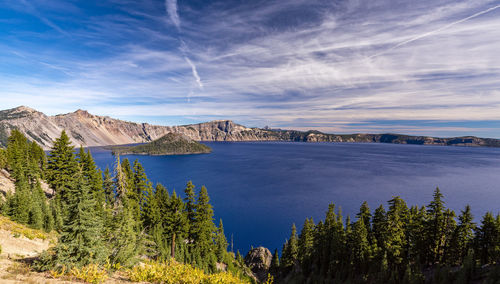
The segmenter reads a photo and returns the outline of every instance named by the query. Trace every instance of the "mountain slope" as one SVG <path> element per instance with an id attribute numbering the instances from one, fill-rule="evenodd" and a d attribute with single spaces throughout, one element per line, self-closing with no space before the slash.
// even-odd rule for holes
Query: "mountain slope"
<path id="1" fill-rule="evenodd" d="M 60 136 L 61 131 L 65 130 L 74 145 L 91 146 L 118 145 L 151 142 L 171 132 L 180 133 L 196 141 L 246 141 L 263 140 L 252 129 L 236 124 L 231 121 L 218 121 L 182 126 L 159 126 L 146 123 L 134 123 L 103 116 L 90 115 L 87 111 L 79 110 L 71 113 L 53 116 L 49 116 L 28 107 L 22 106 L 12 109 L 0 111 L 0 145 L 5 146 L 10 130 L 17 128 L 31 140 L 37 141 L 45 149 L 49 149 L 54 139 Z"/>
<path id="2" fill-rule="evenodd" d="M 228 120 L 219 120 L 197 124 L 178 126 L 159 126 L 146 123 L 136 123 L 115 119 L 105 116 L 96 116 L 82 110 L 78 110 L 72 113 L 53 116 L 49 116 L 28 107 L 22 106 L 12 109 L 0 111 L 0 146 L 5 146 L 10 130 L 17 128 L 31 140 L 37 141 L 45 149 L 49 149 L 54 139 L 60 136 L 61 131 L 65 130 L 74 145 L 92 146 L 118 145 L 150 142 L 158 139 L 168 133 L 178 133 L 197 141 L 289 141 L 312 142 L 348 142 L 410 144 L 431 145 L 478 146 L 500 147 L 500 139 L 479 138 L 471 136 L 464 137 L 442 138 L 393 134 L 349 134 L 345 135 L 329 134 L 316 131 L 275 130 L 245 127 Z"/>

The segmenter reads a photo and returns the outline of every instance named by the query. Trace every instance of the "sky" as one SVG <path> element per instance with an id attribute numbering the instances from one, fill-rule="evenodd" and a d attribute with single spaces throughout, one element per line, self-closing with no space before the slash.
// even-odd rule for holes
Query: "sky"
<path id="1" fill-rule="evenodd" d="M 0 0 L 0 110 L 25 105 L 51 115 L 85 109 L 92 113 L 138 122 L 168 125 L 195 123 L 218 119 L 229 119 L 248 126 L 305 130 L 314 129 L 330 133 L 385 132 L 440 136 L 471 135 L 500 138 L 500 1 L 382 0 L 319 1 L 309 0 L 248 1 L 168 0 L 164 1 L 142 0 L 77 1 L 59 0 Z"/>

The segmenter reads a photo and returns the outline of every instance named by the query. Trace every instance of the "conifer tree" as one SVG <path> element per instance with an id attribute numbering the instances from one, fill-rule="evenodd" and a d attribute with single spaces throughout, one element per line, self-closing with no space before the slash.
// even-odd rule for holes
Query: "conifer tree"
<path id="1" fill-rule="evenodd" d="M 191 183 L 193 182 L 189 181 L 186 186 L 185 191 L 184 189 L 185 197 L 184 199 L 185 203 L 185 207 L 186 217 L 189 225 L 188 234 L 188 242 L 191 243 L 196 239 L 196 234 L 195 230 L 194 225 L 196 221 L 196 203 L 195 186 Z"/>
<path id="2" fill-rule="evenodd" d="M 86 153 L 81 146 L 78 158 L 83 176 L 87 181 L 90 187 L 90 191 L 94 198 L 96 202 L 96 213 L 102 218 L 104 214 L 104 206 L 106 199 L 103 187 L 103 182 L 102 173 L 97 167 L 89 149 Z"/>
<path id="3" fill-rule="evenodd" d="M 215 240 L 216 246 L 216 254 L 218 262 L 223 262 L 227 253 L 227 249 L 228 243 L 224 233 L 224 231 L 222 219 L 219 220 L 219 225 L 217 228 L 216 236 Z"/>
<path id="4" fill-rule="evenodd" d="M 174 190 L 171 197 L 170 196 L 169 203 L 167 209 L 165 224 L 167 228 L 167 232 L 170 237 L 171 249 L 171 257 L 174 258 L 176 257 L 176 239 L 182 240 L 186 236 L 188 229 L 188 225 L 186 217 L 184 213 L 184 204 L 181 199 Z"/>
<path id="5" fill-rule="evenodd" d="M 114 182 L 112 176 L 108 167 L 107 166 L 104 172 L 103 185 L 103 189 L 106 199 L 106 203 L 109 204 L 113 204 L 115 201 Z"/>
<path id="6" fill-rule="evenodd" d="M 90 192 L 90 187 L 84 178 L 82 174 L 79 173 L 76 179 L 76 183 L 67 188 L 67 196 L 71 197 L 68 201 L 68 217 L 65 221 L 57 246 L 56 245 L 55 263 L 70 266 L 84 266 L 91 263 L 102 263 L 106 260 L 107 253 L 102 234 L 103 230 L 102 218 L 97 218 L 93 213 L 95 206 L 95 200 Z"/>
<path id="7" fill-rule="evenodd" d="M 359 219 L 363 219 L 363 223 L 364 223 L 366 227 L 366 231 L 370 233 L 371 229 L 370 227 L 372 214 L 371 213 L 367 202 L 365 201 L 364 201 L 361 206 L 359 212 L 356 216 Z"/>
<path id="8" fill-rule="evenodd" d="M 499 260 L 500 256 L 500 232 L 496 221 L 491 212 L 487 212 L 483 217 L 481 222 L 481 226 L 478 231 L 476 237 L 478 258 L 482 264 L 487 264 L 492 263 Z"/>
<path id="9" fill-rule="evenodd" d="M 310 219 L 306 219 L 303 225 L 298 241 L 298 259 L 304 268 L 308 267 L 310 264 L 310 259 L 313 252 L 314 238 L 314 228 L 315 224 L 312 218 Z"/>
<path id="10" fill-rule="evenodd" d="M 280 265 L 280 261 L 278 253 L 278 249 L 275 249 L 274 253 L 273 254 L 269 270 L 270 272 L 273 276 L 277 276 L 277 275 L 279 271 Z"/>
<path id="11" fill-rule="evenodd" d="M 359 218 L 353 225 L 351 240 L 351 246 L 352 260 L 356 270 L 363 273 L 366 269 L 368 265 L 371 256 L 370 253 L 370 246 L 368 238 L 368 232 L 365 224 L 364 223 L 364 218 Z"/>
<path id="12" fill-rule="evenodd" d="M 60 204 L 62 205 L 66 204 L 71 197 L 68 194 L 69 189 L 75 182 L 75 174 L 79 171 L 77 162 L 74 153 L 74 149 L 65 131 L 63 130 L 60 137 L 55 140 L 48 159 L 47 170 L 47 181 L 55 191 L 55 195 Z M 65 212 L 62 212 L 64 217 Z"/>
<path id="13" fill-rule="evenodd" d="M 427 249 L 429 254 L 426 260 L 431 263 L 439 262 L 442 255 L 443 248 L 445 235 L 444 228 L 445 228 L 444 203 L 442 200 L 443 195 L 441 193 L 438 187 L 434 192 L 434 198 L 432 202 L 427 206 L 427 210 L 428 220 L 425 228 L 428 248 Z"/>
<path id="14" fill-rule="evenodd" d="M 215 231 L 215 226 L 213 222 L 213 210 L 211 205 L 209 202 L 209 198 L 206 187 L 202 186 L 198 195 L 197 202 L 196 201 L 195 221 L 193 225 L 195 235 L 194 241 L 196 248 L 195 258 L 198 258 L 197 263 L 210 271 L 214 271 L 216 258 L 214 248 L 213 235 Z"/>
<path id="15" fill-rule="evenodd" d="M 408 209 L 404 200 L 402 200 L 398 195 L 388 202 L 389 204 L 389 210 L 387 213 L 387 231 L 386 248 L 389 265 L 394 273 L 402 272 L 401 264 L 405 258 L 406 237 L 405 232 L 405 221 L 407 217 L 407 213 Z"/>
<path id="16" fill-rule="evenodd" d="M 292 225 L 291 234 L 289 240 L 287 241 L 285 246 L 283 250 L 283 256 L 282 254 L 281 264 L 285 269 L 289 269 L 293 267 L 295 264 L 298 258 L 298 243 L 297 232 L 295 224 Z"/>
<path id="17" fill-rule="evenodd" d="M 468 204 L 458 217 L 459 223 L 454 232 L 453 232 L 451 252 L 450 253 L 450 259 L 452 260 L 452 264 L 461 264 L 460 262 L 466 257 L 469 251 L 472 247 L 474 239 L 474 231 L 476 230 L 476 226 L 473 220 L 471 209 Z"/>

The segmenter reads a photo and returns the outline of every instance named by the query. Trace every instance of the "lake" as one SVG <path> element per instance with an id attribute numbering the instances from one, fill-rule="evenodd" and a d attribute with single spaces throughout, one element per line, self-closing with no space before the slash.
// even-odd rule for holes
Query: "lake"
<path id="1" fill-rule="evenodd" d="M 124 156 L 133 162 L 136 158 L 142 163 L 150 180 L 164 184 L 171 193 L 173 189 L 182 194 L 187 181 L 192 180 L 198 190 L 203 184 L 207 187 L 215 213 L 216 225 L 221 217 L 229 243 L 233 234 L 235 252 L 238 248 L 243 255 L 252 247 L 265 246 L 272 251 L 276 248 L 281 249 L 282 244 L 289 235 L 291 224 L 295 222 L 300 229 L 305 217 L 313 217 L 316 222 L 323 219 L 329 203 L 334 203 L 342 207 L 345 216 L 354 217 L 363 201 L 367 201 L 372 211 L 380 204 L 385 204 L 392 196 L 399 195 L 407 201 L 408 205 L 428 205 L 436 185 L 442 190 L 447 206 L 458 213 L 467 204 L 471 205 L 477 224 L 486 211 L 493 211 L 496 215 L 500 210 L 500 148 L 454 147 L 384 144 L 271 142 L 203 142 L 214 150 L 211 154 L 173 156 L 148 156 L 130 155 Z M 113 167 L 114 159 L 110 151 L 100 148 L 91 148 L 92 153 L 99 168 Z"/>

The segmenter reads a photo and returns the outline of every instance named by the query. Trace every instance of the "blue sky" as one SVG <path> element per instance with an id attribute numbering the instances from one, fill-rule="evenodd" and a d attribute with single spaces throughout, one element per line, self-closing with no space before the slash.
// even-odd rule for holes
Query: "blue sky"
<path id="1" fill-rule="evenodd" d="M 26 105 L 49 114 L 58 114 L 85 108 L 92 113 L 136 121 L 167 125 L 201 122 L 216 119 L 229 119 L 250 126 L 320 130 L 333 133 L 370 132 L 392 132 L 441 136 L 472 135 L 500 138 L 500 1 L 411 1 L 380 0 L 324 1 L 301 0 L 279 1 L 151 1 L 96 1 L 17 0 L 1 2 L 0 9 L 0 109 Z"/>

